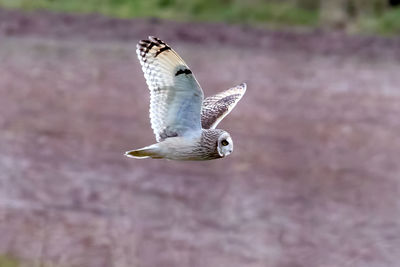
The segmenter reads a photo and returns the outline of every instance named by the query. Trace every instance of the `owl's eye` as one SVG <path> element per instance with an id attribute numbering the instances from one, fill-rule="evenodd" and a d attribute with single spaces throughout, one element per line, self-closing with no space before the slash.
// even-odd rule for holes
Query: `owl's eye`
<path id="1" fill-rule="evenodd" d="M 222 140 L 221 142 L 222 146 L 226 146 L 230 144 L 229 143 L 227 140 Z"/>

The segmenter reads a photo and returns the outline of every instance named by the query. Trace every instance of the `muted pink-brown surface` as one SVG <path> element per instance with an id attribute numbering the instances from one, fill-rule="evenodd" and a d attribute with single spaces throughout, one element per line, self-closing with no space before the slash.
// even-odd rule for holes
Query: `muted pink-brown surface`
<path id="1" fill-rule="evenodd" d="M 279 33 L 233 26 L 136 20 L 116 20 L 95 16 L 71 16 L 42 13 L 28 14 L 0 11 L 0 254 L 14 255 L 24 261 L 24 266 L 135 267 L 188 267 L 237 267 L 308 267 L 399 266 L 400 248 L 400 64 L 400 41 L 396 40 L 320 33 Z M 249 90 L 236 108 L 219 126 L 232 134 L 235 145 L 235 152 L 226 159 L 206 162 L 179 162 L 159 160 L 134 160 L 123 157 L 124 151 L 153 143 L 154 139 L 148 120 L 148 92 L 135 53 L 135 43 L 148 35 L 159 36 L 176 49 L 189 65 L 208 95 L 245 81 Z"/>

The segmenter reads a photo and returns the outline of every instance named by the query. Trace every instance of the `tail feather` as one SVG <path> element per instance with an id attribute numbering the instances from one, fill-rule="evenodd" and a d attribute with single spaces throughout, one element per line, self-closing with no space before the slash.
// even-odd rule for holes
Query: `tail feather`
<path id="1" fill-rule="evenodd" d="M 147 146 L 149 147 L 140 148 L 142 149 L 133 150 L 125 152 L 125 156 L 132 158 L 136 158 L 141 159 L 152 157 L 150 158 L 162 158 L 156 151 L 153 146 Z"/>

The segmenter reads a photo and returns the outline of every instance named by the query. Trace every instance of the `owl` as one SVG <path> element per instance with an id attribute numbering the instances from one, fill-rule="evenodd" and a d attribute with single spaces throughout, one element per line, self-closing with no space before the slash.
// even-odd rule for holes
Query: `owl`
<path id="1" fill-rule="evenodd" d="M 136 51 L 148 86 L 150 90 L 150 121 L 157 143 L 138 149 L 125 152 L 125 156 L 133 158 L 164 158 L 174 160 L 209 160 L 223 158 L 232 153 L 233 149 L 232 138 L 228 132 L 215 128 L 219 123 L 234 107 L 246 92 L 246 84 L 244 83 L 204 99 L 203 92 L 193 73 L 179 55 L 160 39 L 151 36 L 146 40 L 139 41 Z"/>

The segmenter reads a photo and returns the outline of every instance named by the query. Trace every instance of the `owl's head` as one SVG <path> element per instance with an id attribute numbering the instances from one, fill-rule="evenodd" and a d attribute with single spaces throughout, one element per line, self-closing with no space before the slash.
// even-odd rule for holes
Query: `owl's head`
<path id="1" fill-rule="evenodd" d="M 232 153 L 233 149 L 233 143 L 229 133 L 228 133 L 224 131 L 221 135 L 219 135 L 217 143 L 217 150 L 220 157 L 225 157 Z"/>

